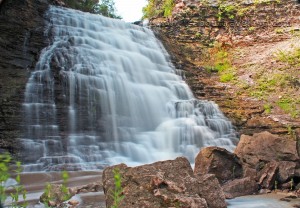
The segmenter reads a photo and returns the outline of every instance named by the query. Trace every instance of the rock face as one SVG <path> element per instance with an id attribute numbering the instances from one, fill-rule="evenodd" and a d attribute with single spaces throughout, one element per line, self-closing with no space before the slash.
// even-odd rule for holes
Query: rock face
<path id="1" fill-rule="evenodd" d="M 243 173 L 242 166 L 237 157 L 233 154 L 222 148 L 216 147 L 209 147 L 202 149 L 197 156 L 195 160 L 195 168 L 194 170 L 195 174 L 214 174 L 221 184 L 222 184 L 229 180 L 242 177 Z"/>
<path id="2" fill-rule="evenodd" d="M 207 58 L 211 56 L 209 49 L 214 43 L 218 42 L 225 47 L 234 47 L 238 48 L 238 53 L 233 55 L 237 70 L 235 78 L 239 78 L 239 73 L 246 75 L 243 71 L 247 71 L 243 65 L 247 64 L 252 65 L 252 60 L 241 59 L 241 64 L 237 64 L 236 61 L 239 61 L 238 54 L 241 54 L 240 47 L 247 46 L 252 46 L 255 48 L 259 43 L 262 48 L 266 43 L 276 42 L 287 39 L 289 35 L 279 34 L 278 28 L 286 28 L 288 32 L 292 27 L 299 29 L 300 19 L 300 3 L 294 0 L 261 2 L 249 1 L 208 1 L 176 0 L 172 16 L 168 18 L 155 18 L 150 21 L 151 28 L 156 31 L 168 51 L 173 57 L 176 66 L 180 69 L 186 70 L 186 80 L 192 89 L 195 97 L 202 99 L 214 100 L 219 106 L 224 114 L 230 118 L 241 134 L 251 135 L 266 130 L 270 131 L 271 133 L 283 135 L 287 133 L 286 123 L 284 118 L 277 119 L 268 115 L 264 114 L 264 103 L 249 94 L 244 94 L 244 89 L 239 90 L 229 82 L 225 83 L 220 83 L 219 73 L 208 72 L 207 65 L 208 67 Z M 233 2 L 236 3 L 241 2 L 240 8 L 233 6 L 231 11 L 225 11 L 226 5 Z M 300 124 L 299 119 L 291 119 L 298 123 L 290 123 L 292 127 L 300 129 Z M 251 78 L 252 74 L 248 74 L 247 78 Z M 239 83 L 245 81 L 241 77 Z M 265 61 L 270 63 L 270 58 Z M 221 2 L 225 3 L 222 8 Z M 159 2 L 156 6 L 160 7 Z"/>
<path id="3" fill-rule="evenodd" d="M 254 168 L 262 162 L 269 162 L 274 160 L 277 161 L 288 161 L 299 162 L 299 158 L 297 150 L 297 142 L 290 139 L 283 138 L 279 136 L 272 134 L 268 132 L 264 132 L 258 133 L 252 136 L 242 135 L 239 144 L 235 150 L 235 154 L 240 158 L 242 158 L 243 162 L 249 165 Z"/>
<path id="4" fill-rule="evenodd" d="M 221 184 L 226 198 L 233 198 L 238 196 L 249 195 L 254 193 L 258 193 L 259 189 L 266 190 L 279 189 L 277 188 L 287 189 L 291 189 L 291 183 L 294 188 L 299 184 L 300 174 L 300 161 L 297 149 L 297 142 L 291 139 L 287 139 L 267 132 L 262 132 L 253 135 L 253 136 L 242 135 L 239 143 L 236 148 L 235 153 L 231 153 L 222 148 L 214 147 L 207 147 L 202 149 L 196 157 L 195 168 L 194 170 L 195 174 L 214 174 Z"/>
<path id="5" fill-rule="evenodd" d="M 194 176 L 193 171 L 187 159 L 181 157 L 173 160 L 164 161 L 132 168 L 122 164 L 106 168 L 103 173 L 103 186 L 105 194 L 107 207 L 111 207 L 113 203 L 112 193 L 113 193 L 115 185 L 113 169 L 118 169 L 122 179 L 122 194 L 124 197 L 118 207 L 123 208 L 129 207 L 134 208 L 147 207 L 151 208 L 172 207 L 183 207 L 198 208 L 202 207 L 219 208 L 226 207 L 225 197 L 217 180 L 213 175 Z"/>
<path id="6" fill-rule="evenodd" d="M 240 158 L 244 168 L 251 170 L 247 176 L 253 175 L 253 171 L 256 170 L 257 180 L 261 187 L 265 189 L 272 189 L 275 185 L 275 181 L 280 185 L 290 181 L 292 179 L 300 177 L 297 173 L 299 169 L 300 163 L 299 155 L 297 149 L 297 141 L 280 137 L 281 136 L 274 135 L 268 132 L 264 132 L 258 133 L 252 136 L 242 135 L 239 143 L 234 153 Z"/>
<path id="7" fill-rule="evenodd" d="M 22 121 L 21 114 L 24 91 L 30 71 L 34 69 L 35 64 L 38 59 L 41 49 L 45 47 L 46 43 L 44 39 L 44 20 L 43 15 L 48 6 L 47 0 L 3 0 L 0 5 L 0 82 L 0 148 L 14 152 L 17 147 L 15 138 L 18 138 Z"/>

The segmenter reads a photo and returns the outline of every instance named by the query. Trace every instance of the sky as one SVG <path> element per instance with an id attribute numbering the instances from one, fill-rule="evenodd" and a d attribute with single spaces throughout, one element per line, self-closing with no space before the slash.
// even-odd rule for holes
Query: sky
<path id="1" fill-rule="evenodd" d="M 115 5 L 117 10 L 117 14 L 124 18 L 122 19 L 127 22 L 132 22 L 140 20 L 142 16 L 142 8 L 147 4 L 147 0 L 115 0 Z"/>

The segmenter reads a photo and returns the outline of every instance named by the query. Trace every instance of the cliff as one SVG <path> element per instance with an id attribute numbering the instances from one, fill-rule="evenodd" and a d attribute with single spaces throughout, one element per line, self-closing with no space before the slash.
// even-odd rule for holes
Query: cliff
<path id="1" fill-rule="evenodd" d="M 296 137 L 300 126 L 299 118 L 300 114 L 300 109 L 298 97 L 300 75 L 299 70 L 299 50 L 300 6 L 299 2 L 294 0 L 282 1 L 187 1 L 177 0 L 171 16 L 167 17 L 156 16 L 151 19 L 150 24 L 173 57 L 178 69 L 183 69 L 186 73 L 186 79 L 197 98 L 214 100 L 237 127 L 241 134 L 251 134 L 265 130 L 282 135 Z"/>
<path id="2" fill-rule="evenodd" d="M 16 138 L 18 138 L 21 130 L 22 119 L 21 115 L 24 92 L 29 74 L 34 69 L 35 64 L 39 57 L 40 52 L 46 44 L 46 40 L 44 38 L 44 13 L 48 6 L 47 0 L 5 0 L 0 3 L 0 74 L 1 72 L 0 81 L 0 148 L 14 152 L 18 147 Z"/>

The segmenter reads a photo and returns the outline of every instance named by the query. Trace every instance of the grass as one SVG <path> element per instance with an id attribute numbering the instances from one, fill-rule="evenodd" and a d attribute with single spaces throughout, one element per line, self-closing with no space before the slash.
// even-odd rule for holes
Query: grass
<path id="1" fill-rule="evenodd" d="M 232 64 L 232 58 L 230 52 L 230 50 L 223 47 L 218 43 L 215 43 L 213 47 L 209 49 L 208 50 L 208 55 L 205 60 L 206 66 L 203 67 L 207 70 L 206 71 L 211 73 L 216 72 L 219 74 L 221 83 L 222 82 L 229 82 L 235 79 L 236 78 L 235 73 L 236 75 L 236 71 Z"/>
<path id="2" fill-rule="evenodd" d="M 264 111 L 266 114 L 270 114 L 273 107 L 271 104 L 265 104 L 264 107 Z"/>
<path id="3" fill-rule="evenodd" d="M 291 66 L 300 66 L 300 47 L 297 47 L 290 51 L 285 51 L 279 50 L 279 51 L 275 53 L 276 60 L 281 62 L 286 63 Z"/>
<path id="4" fill-rule="evenodd" d="M 300 113 L 298 109 L 297 108 L 296 104 L 298 104 L 293 99 L 289 97 L 284 97 L 286 98 L 281 98 L 277 103 L 277 104 L 285 113 L 290 114 L 292 118 L 298 118 Z"/>

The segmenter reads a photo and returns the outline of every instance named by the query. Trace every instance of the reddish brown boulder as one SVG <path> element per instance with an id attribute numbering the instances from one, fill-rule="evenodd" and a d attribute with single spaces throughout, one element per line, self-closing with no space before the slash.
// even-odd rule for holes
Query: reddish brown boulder
<path id="1" fill-rule="evenodd" d="M 118 207 L 121 208 L 138 208 L 142 207 L 149 208 L 174 207 L 200 208 L 204 207 L 221 208 L 226 207 L 225 199 L 220 186 L 216 179 L 212 176 L 199 176 L 195 177 L 189 162 L 186 158 L 181 157 L 173 160 L 158 162 L 152 164 L 135 167 L 128 167 L 124 164 L 109 167 L 104 170 L 102 178 L 107 207 L 110 207 L 113 203 L 112 193 L 115 187 L 114 174 L 112 170 L 119 169 L 122 180 L 122 194 L 124 197 L 121 201 Z"/>
<path id="2" fill-rule="evenodd" d="M 258 192 L 258 185 L 254 179 L 250 177 L 245 177 L 247 178 L 236 179 L 232 181 L 229 181 L 222 186 L 225 196 L 228 199 L 234 198 L 239 196 L 250 195 L 251 195 Z"/>
<path id="3" fill-rule="evenodd" d="M 206 147 L 201 150 L 197 156 L 195 160 L 195 166 L 194 173 L 197 174 L 214 174 L 221 184 L 225 183 L 226 181 L 231 180 L 242 177 L 243 175 L 243 171 L 242 166 L 239 160 L 236 156 L 225 149 L 217 147 Z"/>
<path id="4" fill-rule="evenodd" d="M 274 135 L 268 132 L 263 132 L 252 135 L 252 136 L 242 135 L 237 147 L 235 150 L 235 154 L 242 159 L 242 162 L 247 164 L 253 168 L 257 168 L 257 165 L 261 162 L 269 162 L 274 160 L 277 161 L 295 161 L 293 162 L 299 161 L 299 158 L 296 147 L 297 147 L 296 142 L 290 139 L 282 138 L 276 135 Z"/>
<path id="5" fill-rule="evenodd" d="M 215 175 L 211 174 L 207 174 L 205 175 L 196 175 L 196 178 L 198 183 L 199 191 L 199 195 L 206 200 L 207 203 L 209 208 L 213 208 L 226 207 L 225 196 L 219 183 Z"/>
<path id="6" fill-rule="evenodd" d="M 279 183 L 283 183 L 289 180 L 295 176 L 295 172 L 296 164 L 295 162 L 283 161 L 279 162 L 278 163 L 279 172 L 278 170 L 278 176 L 277 178 Z"/>

